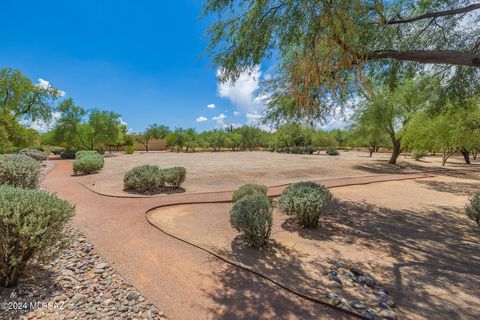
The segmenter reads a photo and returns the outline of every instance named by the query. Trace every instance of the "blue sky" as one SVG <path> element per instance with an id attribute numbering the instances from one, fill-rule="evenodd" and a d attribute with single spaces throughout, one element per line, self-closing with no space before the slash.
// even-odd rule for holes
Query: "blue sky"
<path id="1" fill-rule="evenodd" d="M 0 20 L 0 30 L 3 30 L 0 45 L 0 67 L 10 67 L 20 70 L 34 81 L 46 80 L 54 87 L 66 92 L 66 97 L 71 97 L 80 105 L 89 109 L 96 108 L 116 111 L 133 131 L 139 132 L 152 123 L 166 124 L 171 127 L 194 127 L 201 131 L 231 124 L 256 124 L 263 106 L 258 90 L 258 82 L 268 75 L 272 65 L 258 67 L 250 76 L 244 74 L 234 86 L 219 85 L 216 80 L 216 69 L 206 54 L 207 39 L 206 30 L 211 20 L 200 17 L 203 1 L 193 0 L 159 1 L 154 0 L 130 1 L 123 0 L 81 1 L 57 0 L 41 1 L 25 0 L 19 1 L 5 0 L 0 2 L 0 12 L 5 13 Z M 332 119 L 334 127 L 339 120 Z"/>
<path id="2" fill-rule="evenodd" d="M 39 78 L 49 81 L 52 86 L 64 91 L 79 104 L 87 108 L 99 108 L 118 112 L 131 128 L 137 131 L 143 130 L 148 124 L 156 122 L 174 127 L 195 127 L 200 130 L 209 129 L 229 123 L 244 123 L 256 118 L 261 105 L 256 101 L 258 81 L 246 76 L 234 87 L 217 85 L 216 70 L 206 55 L 205 49 L 208 41 L 206 31 L 209 21 L 200 17 L 202 2 L 193 0 L 161 1 L 150 0 L 138 1 L 103 0 L 99 1 L 84 0 L 80 1 L 11 1 L 0 1 L 0 11 L 5 13 L 0 20 L 2 39 L 0 43 L 0 67 L 11 67 L 20 70 L 37 83 Z M 257 78 L 262 73 L 258 69 Z"/>

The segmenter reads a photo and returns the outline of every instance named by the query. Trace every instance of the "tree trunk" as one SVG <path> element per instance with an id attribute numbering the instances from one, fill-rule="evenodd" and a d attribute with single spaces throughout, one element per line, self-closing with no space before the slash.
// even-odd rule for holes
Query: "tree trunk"
<path id="1" fill-rule="evenodd" d="M 461 153 L 463 156 L 466 164 L 471 164 L 470 159 L 470 153 L 467 149 L 463 148 L 461 149 Z"/>
<path id="2" fill-rule="evenodd" d="M 393 147 L 392 153 L 391 157 L 389 161 L 390 164 L 396 164 L 397 159 L 398 157 L 401 153 L 402 152 L 401 147 L 400 139 L 392 139 Z"/>

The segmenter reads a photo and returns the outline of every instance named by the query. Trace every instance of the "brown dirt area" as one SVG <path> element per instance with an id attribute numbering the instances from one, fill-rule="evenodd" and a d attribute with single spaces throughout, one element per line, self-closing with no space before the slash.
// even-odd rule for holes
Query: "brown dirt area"
<path id="1" fill-rule="evenodd" d="M 378 183 L 367 185 L 332 188 L 336 201 L 318 229 L 312 230 L 299 228 L 293 220 L 275 210 L 272 240 L 267 249 L 257 251 L 244 246 L 238 233 L 229 226 L 228 215 L 231 203 L 181 205 L 160 208 L 148 213 L 148 220 L 166 232 L 205 248 L 270 277 L 293 289 L 323 300 L 327 291 L 332 291 L 348 299 L 358 299 L 374 307 L 378 302 L 368 288 L 359 289 L 347 283 L 340 287 L 326 276 L 332 260 L 340 260 L 349 265 L 358 266 L 374 275 L 395 299 L 399 319 L 477 319 L 480 308 L 480 245 L 479 240 L 480 232 L 474 223 L 465 216 L 463 207 L 469 196 L 477 190 L 480 173 L 445 173 L 432 178 Z M 338 166 L 330 174 L 337 174 Z M 339 167 L 344 168 L 345 164 L 340 161 Z M 323 168 L 319 168 L 316 174 L 320 174 Z"/>
<path id="2" fill-rule="evenodd" d="M 341 151 L 340 156 L 283 154 L 266 152 L 214 152 L 182 153 L 162 152 L 136 153 L 131 155 L 116 153 L 105 158 L 105 166 L 100 173 L 94 175 L 74 177 L 76 181 L 80 182 L 95 191 L 103 194 L 119 196 L 138 196 L 123 190 L 123 177 L 125 172 L 136 166 L 144 164 L 155 164 L 163 168 L 175 166 L 184 166 L 187 170 L 187 179 L 182 186 L 187 193 L 211 192 L 233 190 L 246 183 L 260 183 L 269 186 L 281 185 L 304 180 L 321 180 L 341 177 L 360 176 L 382 173 L 397 173 L 416 172 L 440 167 L 440 157 L 429 157 L 424 161 L 414 161 L 404 155 L 399 158 L 399 166 L 388 165 L 386 161 L 390 155 L 385 153 L 376 153 L 371 159 L 366 152 L 348 151 Z M 460 158 L 453 158 L 446 168 L 464 168 Z"/>

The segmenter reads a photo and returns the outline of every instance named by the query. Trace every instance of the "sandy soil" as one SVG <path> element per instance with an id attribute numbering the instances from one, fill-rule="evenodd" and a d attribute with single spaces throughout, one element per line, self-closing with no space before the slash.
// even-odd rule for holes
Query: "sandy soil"
<path id="1" fill-rule="evenodd" d="M 405 156 L 401 156 L 399 160 L 400 166 L 387 165 L 389 154 L 375 154 L 371 159 L 366 152 L 347 151 L 341 152 L 340 156 L 316 155 L 300 155 L 263 152 L 227 152 L 183 153 L 160 152 L 140 153 L 129 155 L 119 153 L 105 158 L 105 166 L 99 174 L 75 177 L 75 180 L 100 193 L 119 196 L 134 196 L 137 195 L 123 190 L 123 177 L 125 172 L 138 165 L 147 164 L 155 164 L 163 168 L 175 166 L 184 166 L 187 170 L 187 178 L 183 186 L 185 193 L 207 192 L 233 190 L 246 183 L 260 183 L 272 186 L 305 180 L 318 180 L 341 177 L 370 175 L 374 173 L 387 173 L 414 172 L 427 169 L 440 168 L 440 157 L 429 157 L 424 161 L 414 161 Z M 449 168 L 461 168 L 465 167 L 460 158 L 452 158 Z"/>
<path id="2" fill-rule="evenodd" d="M 400 318 L 415 319 L 477 319 L 480 308 L 480 247 L 479 240 L 480 232 L 474 223 L 466 218 L 463 207 L 469 195 L 477 190 L 480 174 L 468 173 L 453 173 L 426 179 L 377 183 L 369 185 L 332 188 L 336 201 L 331 211 L 317 230 L 306 230 L 297 226 L 294 221 L 275 210 L 272 240 L 269 248 L 260 252 L 244 246 L 238 233 L 231 228 L 228 221 L 228 211 L 232 204 L 203 204 L 183 205 L 161 208 L 149 213 L 149 220 L 163 230 L 206 248 L 269 276 L 299 291 L 322 298 L 327 291 L 333 291 L 349 299 L 359 299 L 370 304 L 376 304 L 374 296 L 368 289 L 361 291 L 347 284 L 340 288 L 325 275 L 333 259 L 358 266 L 376 276 L 390 292 L 398 306 L 397 314 Z M 352 164 L 338 157 L 338 168 L 324 174 L 337 174 L 338 169 Z M 316 172 L 320 175 L 324 167 L 320 166 Z"/>

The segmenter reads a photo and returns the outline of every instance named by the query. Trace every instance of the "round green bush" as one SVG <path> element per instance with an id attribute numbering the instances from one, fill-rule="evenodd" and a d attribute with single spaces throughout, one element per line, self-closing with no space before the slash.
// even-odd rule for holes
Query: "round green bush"
<path id="1" fill-rule="evenodd" d="M 41 170 L 40 164 L 35 160 L 28 156 L 20 154 L 16 155 L 8 154 L 10 155 L 0 155 L 0 185 L 6 185 L 23 188 L 33 189 L 37 188 L 39 181 Z"/>
<path id="2" fill-rule="evenodd" d="M 2 262 L 0 266 L 0 286 L 7 287 L 14 286 L 25 271 L 29 262 L 42 263 L 49 263 L 70 242 L 64 231 L 65 224 L 74 213 L 74 207 L 68 202 L 46 192 L 16 188 L 8 186 L 0 186 L 0 258 Z"/>
<path id="3" fill-rule="evenodd" d="M 101 154 L 96 151 L 78 151 L 77 153 L 76 151 L 75 158 L 78 159 L 88 157 L 101 157 Z"/>
<path id="4" fill-rule="evenodd" d="M 183 167 L 173 167 L 167 169 L 161 170 L 162 176 L 163 174 L 165 184 L 166 184 L 174 188 L 179 188 L 186 178 L 186 169 Z"/>
<path id="5" fill-rule="evenodd" d="M 250 246 L 258 248 L 267 243 L 270 236 L 272 225 L 272 203 L 271 199 L 264 195 L 260 194 L 254 194 L 256 195 L 247 196 L 234 203 L 233 207 L 230 211 L 230 220 L 231 226 L 244 235 L 245 242 Z"/>
<path id="6" fill-rule="evenodd" d="M 141 193 L 147 193 L 156 192 L 164 186 L 164 176 L 158 166 L 152 165 L 144 165 L 135 167 L 127 172 L 124 177 L 124 189 L 133 191 Z"/>
<path id="7" fill-rule="evenodd" d="M 63 159 L 75 159 L 75 156 L 77 152 L 76 150 L 66 150 L 62 152 L 61 151 L 60 158 Z"/>
<path id="8" fill-rule="evenodd" d="M 288 215 L 296 216 L 300 223 L 306 227 L 316 227 L 322 213 L 329 207 L 332 197 L 330 191 L 324 186 L 311 182 L 300 182 L 288 186 L 282 193 L 278 202 L 279 208 Z"/>
<path id="9" fill-rule="evenodd" d="M 51 145 L 50 150 L 54 155 L 60 155 L 63 151 L 67 150 L 65 148 L 57 146 L 52 146 Z"/>
<path id="10" fill-rule="evenodd" d="M 264 185 L 254 184 L 247 184 L 240 187 L 240 188 L 233 192 L 232 201 L 233 202 L 235 202 L 247 196 L 258 194 L 266 195 L 268 190 L 268 187 Z"/>
<path id="11" fill-rule="evenodd" d="M 135 147 L 133 146 L 127 146 L 125 150 L 125 153 L 128 154 L 133 154 L 135 150 Z"/>
<path id="12" fill-rule="evenodd" d="M 78 173 L 86 174 L 90 174 L 95 173 L 99 171 L 103 168 L 103 159 L 94 157 L 83 157 L 85 158 L 76 159 L 73 163 L 73 171 L 75 175 L 80 174 Z"/>
<path id="13" fill-rule="evenodd" d="M 477 192 L 473 197 L 469 199 L 469 203 L 465 206 L 466 213 L 467 215 L 470 219 L 475 221 L 480 228 L 480 192 Z"/>
<path id="14" fill-rule="evenodd" d="M 327 147 L 326 154 L 333 156 L 335 156 L 339 155 L 339 153 L 337 149 L 338 148 L 333 147 L 329 147 L 328 149 Z"/>
<path id="15" fill-rule="evenodd" d="M 424 150 L 413 150 L 411 154 L 411 156 L 414 160 L 418 161 L 427 156 L 429 154 Z"/>
<path id="16" fill-rule="evenodd" d="M 38 161 L 43 161 L 47 160 L 48 157 L 46 153 L 42 151 L 35 149 L 23 149 L 19 151 L 19 154 L 21 154 L 29 157 Z"/>

